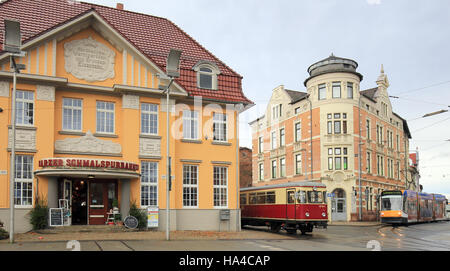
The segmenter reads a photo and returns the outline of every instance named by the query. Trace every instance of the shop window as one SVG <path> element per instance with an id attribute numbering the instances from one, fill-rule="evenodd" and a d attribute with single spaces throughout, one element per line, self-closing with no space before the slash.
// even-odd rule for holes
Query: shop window
<path id="1" fill-rule="evenodd" d="M 198 166 L 196 165 L 184 165 L 183 168 L 183 207 L 197 207 L 198 205 Z"/>
<path id="2" fill-rule="evenodd" d="M 25 155 L 15 155 L 15 163 L 14 186 L 14 205 L 22 207 L 31 207 L 33 203 L 33 156 Z"/>
<path id="3" fill-rule="evenodd" d="M 228 168 L 226 167 L 215 166 L 213 170 L 214 171 L 213 175 L 213 191 L 214 207 L 227 207 L 228 205 L 227 192 L 228 194 L 227 186 L 228 172 Z"/>
<path id="4" fill-rule="evenodd" d="M 143 161 L 141 164 L 141 206 L 158 206 L 158 162 L 149 162 Z"/>

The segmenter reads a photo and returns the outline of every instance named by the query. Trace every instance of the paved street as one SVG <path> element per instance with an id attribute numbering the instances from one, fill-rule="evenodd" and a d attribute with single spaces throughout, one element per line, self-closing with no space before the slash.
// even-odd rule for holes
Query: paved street
<path id="1" fill-rule="evenodd" d="M 365 226 L 343 225 L 331 225 L 326 229 L 315 229 L 312 234 L 304 235 L 290 235 L 282 231 L 278 234 L 268 233 L 266 227 L 249 227 L 244 229 L 244 233 L 248 232 L 249 239 L 229 239 L 225 238 L 213 240 L 174 240 L 170 241 L 160 240 L 88 240 L 80 241 L 80 250 L 85 251 L 368 251 L 374 249 L 379 249 L 385 251 L 446 251 L 450 250 L 450 222 L 439 222 L 435 223 L 417 224 L 406 227 L 394 227 L 387 225 L 371 225 Z M 3 240 L 0 244 L 0 251 L 67 251 L 67 241 L 47 241 L 41 242 L 19 241 L 12 245 Z"/>

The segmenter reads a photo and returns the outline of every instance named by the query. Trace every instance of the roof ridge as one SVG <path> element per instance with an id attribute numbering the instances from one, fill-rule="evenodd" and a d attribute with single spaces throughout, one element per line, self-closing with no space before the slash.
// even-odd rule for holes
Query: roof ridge
<path id="1" fill-rule="evenodd" d="M 221 60 L 207 49 L 203 46 L 196 40 L 188 34 L 176 24 L 169 19 L 167 18 L 163 18 L 173 25 L 178 29 L 185 35 L 190 39 L 204 50 L 209 54 L 217 61 L 219 62 L 228 69 L 236 75 L 240 77 L 241 79 L 243 78 L 242 76 L 227 65 Z"/>
<path id="2" fill-rule="evenodd" d="M 150 14 L 142 13 L 130 10 L 123 9 L 119 9 L 112 7 L 102 5 L 98 4 L 81 1 L 78 2 L 81 3 L 92 6 L 94 6 L 111 9 L 114 10 L 122 12 L 125 12 L 137 14 L 146 16 L 153 17 L 160 19 L 164 19 L 166 18 Z M 60 1 L 68 1 L 66 0 L 57 0 Z M 6 0 L 9 1 L 11 0 Z"/>
<path id="3" fill-rule="evenodd" d="M 86 4 L 88 5 L 101 7 L 110 9 L 118 11 L 132 13 L 147 16 L 156 18 L 168 21 L 170 23 L 174 26 L 186 36 L 191 40 L 194 42 L 210 55 L 217 61 L 231 71 L 231 72 L 240 77 L 243 78 L 239 73 L 235 71 L 220 59 L 207 49 L 203 46 L 196 40 L 187 33 L 175 23 L 170 20 L 170 19 L 149 14 L 136 12 L 131 10 L 119 9 L 112 7 L 91 3 L 81 1 L 80 3 Z M 65 1 L 63 0 L 58 0 L 61 1 Z M 6 1 L 10 1 L 12 0 L 8 0 Z"/>

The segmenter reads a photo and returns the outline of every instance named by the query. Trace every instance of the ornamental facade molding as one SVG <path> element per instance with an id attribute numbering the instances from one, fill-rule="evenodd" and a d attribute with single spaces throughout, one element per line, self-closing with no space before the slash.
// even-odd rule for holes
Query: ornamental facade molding
<path id="1" fill-rule="evenodd" d="M 120 155 L 122 151 L 122 147 L 119 143 L 115 143 L 111 141 L 99 139 L 92 134 L 91 131 L 88 131 L 85 136 L 80 137 L 76 138 L 68 138 L 61 140 L 55 140 L 55 153 L 81 153 L 104 154 L 111 154 Z"/>
<path id="2" fill-rule="evenodd" d="M 87 80 L 88 82 L 103 81 L 107 79 L 114 78 L 115 74 L 114 70 L 115 60 L 115 52 L 105 45 L 95 40 L 91 37 L 86 39 L 76 40 L 69 42 L 64 45 L 64 49 L 65 69 L 66 71 L 79 79 Z"/>

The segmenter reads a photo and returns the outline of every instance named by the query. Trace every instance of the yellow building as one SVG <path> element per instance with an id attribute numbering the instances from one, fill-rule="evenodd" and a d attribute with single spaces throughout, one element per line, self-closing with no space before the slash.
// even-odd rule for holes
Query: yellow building
<path id="1" fill-rule="evenodd" d="M 169 139 L 172 175 L 172 188 L 170 194 L 171 230 L 236 230 L 240 228 L 238 197 L 238 116 L 251 102 L 243 95 L 240 76 L 167 19 L 127 11 L 120 5 L 112 8 L 86 3 L 61 1 L 9 0 L 1 4 L 1 17 L 21 21 L 22 51 L 26 52 L 25 57 L 16 57 L 16 62 L 27 66 L 17 77 L 16 108 L 16 153 L 14 186 L 15 196 L 15 231 L 19 232 L 31 229 L 28 214 L 37 200 L 44 200 L 50 208 L 59 208 L 63 199 L 68 199 L 71 215 L 66 222 L 70 224 L 105 224 L 108 213 L 116 201 L 123 219 L 134 202 L 140 208 L 159 207 L 159 229 L 165 229 L 166 190 L 166 144 Z M 11 131 L 12 77 L 9 54 L 0 51 L 0 124 L 0 221 L 9 226 Z M 176 79 L 170 90 L 169 109 L 166 105 L 166 94 L 158 88 L 169 83 L 159 75 L 164 74 L 167 56 L 171 48 L 181 50 L 180 78 Z M 230 220 L 221 220 L 220 210 L 230 210 Z M 166 133 L 166 114 L 170 111 L 170 137 Z M 46 14 L 36 14 L 33 10 L 46 10 Z"/>

